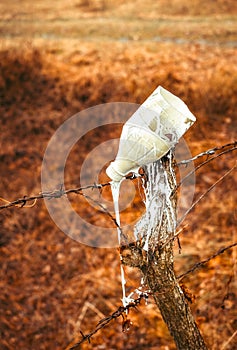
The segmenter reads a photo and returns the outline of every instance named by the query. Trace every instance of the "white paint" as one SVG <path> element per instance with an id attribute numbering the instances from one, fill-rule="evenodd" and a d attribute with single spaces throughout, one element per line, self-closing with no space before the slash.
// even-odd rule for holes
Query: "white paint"
<path id="1" fill-rule="evenodd" d="M 120 186 L 122 181 L 112 181 L 111 184 L 111 189 L 113 200 L 114 205 L 115 217 L 117 224 L 118 242 L 120 247 L 121 241 L 121 234 L 122 234 L 120 225 L 121 225 L 120 215 L 119 206 L 119 200 Z M 129 303 L 131 301 L 129 297 L 126 297 L 126 282 L 124 270 L 122 263 L 122 257 L 120 254 L 120 261 L 121 259 L 120 266 L 121 277 L 122 293 L 122 302 L 124 307 L 126 307 Z"/>
<path id="2" fill-rule="evenodd" d="M 117 224 L 118 240 L 119 246 L 121 242 L 121 232 L 120 223 L 121 225 L 120 219 L 119 202 L 119 197 L 121 181 L 113 181 L 109 184 L 111 184 L 111 189 L 113 200 L 114 205 L 115 217 Z"/>
<path id="3" fill-rule="evenodd" d="M 158 161 L 147 165 L 145 169 L 148 179 L 147 183 L 143 185 L 145 196 L 144 205 L 145 203 L 146 211 L 134 228 L 134 234 L 136 240 L 143 239 L 144 243 L 143 249 L 148 252 L 149 248 L 149 241 L 152 235 L 157 241 L 165 241 L 168 237 L 163 237 L 160 231 L 160 226 L 162 222 L 162 217 L 165 212 L 168 222 L 168 232 L 174 232 L 176 224 L 176 218 L 175 213 L 172 207 L 171 198 L 171 189 L 166 174 L 160 161 Z M 171 157 L 169 160 L 170 164 L 169 165 L 171 168 Z"/>

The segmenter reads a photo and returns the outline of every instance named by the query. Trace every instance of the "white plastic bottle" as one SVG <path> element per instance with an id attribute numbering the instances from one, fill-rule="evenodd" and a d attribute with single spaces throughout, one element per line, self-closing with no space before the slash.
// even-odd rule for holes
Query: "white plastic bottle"
<path id="1" fill-rule="evenodd" d="M 143 165 L 153 162 L 163 157 L 178 141 L 196 120 L 195 116 L 191 113 L 186 104 L 179 98 L 160 86 L 159 86 L 127 121 L 123 127 L 120 139 L 119 148 L 115 161 L 111 162 L 106 171 L 107 175 L 115 182 L 120 182 L 124 176 L 131 172 L 137 173 L 139 168 Z"/>

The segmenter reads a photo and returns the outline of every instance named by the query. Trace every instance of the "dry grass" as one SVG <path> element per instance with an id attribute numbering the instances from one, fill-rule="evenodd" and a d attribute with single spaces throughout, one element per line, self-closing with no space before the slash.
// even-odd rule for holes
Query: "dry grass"
<path id="1" fill-rule="evenodd" d="M 105 41 L 118 40 L 123 41 L 143 41 L 160 42 L 170 40 L 174 42 L 206 42 L 210 44 L 236 45 L 237 37 L 236 21 L 237 5 L 233 0 L 225 0 L 211 1 L 199 0 L 193 1 L 191 7 L 188 0 L 179 1 L 173 0 L 171 3 L 165 0 L 161 0 L 154 3 L 150 0 L 145 2 L 140 0 L 132 1 L 124 1 L 118 0 L 112 3 L 108 0 L 59 1 L 54 4 L 53 12 L 51 2 L 41 1 L 34 3 L 25 0 L 20 3 L 14 1 L 9 12 L 9 6 L 4 3 L 0 4 L 0 33 L 3 38 L 12 37 L 16 39 L 22 37 L 33 42 L 40 38 L 48 41 L 69 40 L 73 38 L 83 41 L 92 41 L 96 40 Z"/>

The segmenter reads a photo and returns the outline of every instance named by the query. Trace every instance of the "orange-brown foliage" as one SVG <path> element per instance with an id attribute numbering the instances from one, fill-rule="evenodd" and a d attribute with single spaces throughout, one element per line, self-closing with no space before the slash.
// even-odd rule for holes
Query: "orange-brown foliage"
<path id="1" fill-rule="evenodd" d="M 61 41 L 49 44 L 47 40 L 37 41 L 19 46 L 11 39 L 0 51 L 0 74 L 1 176 L 0 197 L 10 200 L 40 191 L 40 168 L 45 148 L 50 138 L 63 121 L 78 111 L 97 104 L 115 101 L 126 101 L 140 103 L 160 84 L 182 98 L 197 117 L 197 123 L 187 135 L 186 139 L 193 154 L 233 140 L 236 136 L 237 74 L 236 47 L 217 46 L 197 43 L 141 42 L 82 42 L 75 46 Z M 120 303 L 119 257 L 116 249 L 99 249 L 88 247 L 73 241 L 58 229 L 50 219 L 43 203 L 38 202 L 32 209 L 14 209 L 1 211 L 0 260 L 1 264 L 0 277 L 0 348 L 4 350 L 23 349 L 62 349 L 81 328 L 85 333 L 92 329 L 102 316 L 112 313 Z M 231 336 L 237 328 L 236 300 L 236 250 L 233 249 L 212 261 L 204 268 L 186 278 L 184 287 L 197 298 L 191 307 L 210 349 L 218 350 Z M 233 174 L 214 189 L 186 219 L 188 226 L 181 237 L 182 255 L 176 254 L 176 273 L 182 273 L 195 263 L 236 240 L 236 179 Z M 175 349 L 172 340 L 152 300 L 130 315 L 134 325 L 128 333 L 121 333 L 121 325 L 116 321 L 92 339 L 92 345 L 85 344 L 82 349 Z M 201 169 L 197 174 L 196 195 L 200 194 L 236 163 L 234 152 Z M 174 1 L 175 6 L 165 7 L 169 15 L 182 15 L 185 7 L 188 15 L 210 14 L 213 7 L 219 15 L 237 11 L 235 1 L 220 1 L 207 8 L 207 1 L 196 2 L 203 7 L 194 6 L 190 10 L 188 1 Z M 107 1 L 74 1 L 73 9 L 78 8 L 81 15 L 94 11 L 96 18 L 102 11 L 107 17 L 115 8 Z M 74 150 L 67 165 L 66 179 L 70 186 L 77 186 L 78 159 L 84 157 L 90 146 Z M 127 270 L 129 289 L 139 286 L 139 277 L 136 271 Z M 61 1 L 55 8 L 54 17 L 66 9 L 73 15 L 72 8 Z M 90 212 L 85 202 L 79 202 L 80 196 L 72 199 L 86 214 Z M 40 2 L 38 6 L 39 16 L 44 15 L 44 8 L 50 8 L 49 3 Z M 115 1 L 123 15 L 126 8 L 126 1 Z M 158 1 L 150 15 L 154 15 L 166 2 Z M 2 3 L 2 17 L 11 16 Z M 136 1 L 136 14 L 141 13 L 140 1 Z M 22 16 L 32 16 L 30 5 Z M 106 219 L 99 216 L 92 219 L 96 222 Z M 94 142 L 98 142 L 103 136 L 98 133 Z M 108 136 L 119 136 L 110 129 Z M 234 349 L 232 341 L 226 349 Z M 52 16 L 52 12 L 46 10 L 46 16 Z M 15 6 L 13 13 L 17 13 Z"/>

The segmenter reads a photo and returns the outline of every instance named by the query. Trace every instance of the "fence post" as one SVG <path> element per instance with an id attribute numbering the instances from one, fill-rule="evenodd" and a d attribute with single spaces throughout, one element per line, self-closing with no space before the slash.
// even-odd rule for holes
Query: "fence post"
<path id="1" fill-rule="evenodd" d="M 176 221 L 176 210 L 177 204 L 175 187 L 176 181 L 174 167 L 174 158 L 171 150 L 168 155 L 160 160 L 150 165 L 144 167 L 146 179 L 146 212 L 136 226 L 136 231 L 137 241 L 129 245 L 121 247 L 122 263 L 133 267 L 137 267 L 141 270 L 144 280 L 151 292 L 165 322 L 179 350 L 208 350 L 196 324 L 185 296 L 176 278 L 174 271 L 173 246 Z M 143 249 L 146 244 L 146 250 Z"/>

